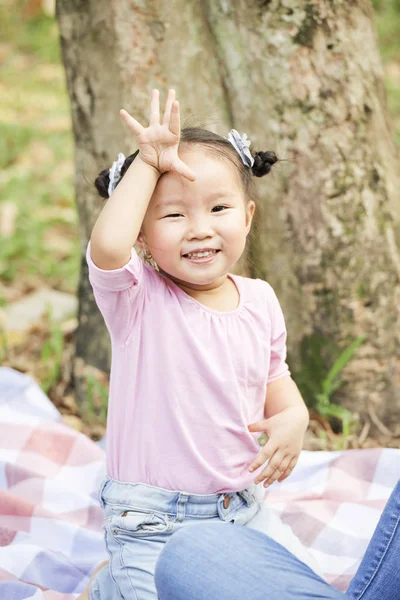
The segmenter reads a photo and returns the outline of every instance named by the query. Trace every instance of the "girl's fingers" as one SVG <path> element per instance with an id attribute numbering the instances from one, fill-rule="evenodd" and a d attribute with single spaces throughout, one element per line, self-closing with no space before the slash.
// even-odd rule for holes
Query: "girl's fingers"
<path id="1" fill-rule="evenodd" d="M 286 470 L 289 466 L 291 460 L 291 456 L 289 455 L 284 457 L 279 466 L 270 476 L 265 479 L 264 486 L 266 487 L 272 483 L 277 480 L 281 482 L 281 478 L 286 471 Z"/>
<path id="2" fill-rule="evenodd" d="M 169 124 L 169 128 L 172 133 L 178 136 L 180 135 L 180 121 L 179 102 L 175 100 L 174 100 L 171 107 Z"/>
<path id="3" fill-rule="evenodd" d="M 175 172 L 184 177 L 190 181 L 194 181 L 196 178 L 196 174 L 182 161 L 178 158 L 178 160 L 172 165 L 171 170 L 175 171 Z"/>
<path id="4" fill-rule="evenodd" d="M 153 89 L 152 92 L 150 106 L 150 115 L 149 124 L 151 125 L 155 125 L 160 123 L 160 117 L 159 96 L 159 92 L 157 89 Z"/>
<path id="5" fill-rule="evenodd" d="M 277 451 L 272 441 L 269 440 L 262 449 L 257 456 L 255 460 L 249 467 L 249 471 L 252 472 L 254 471 L 267 461 Z"/>
<path id="6" fill-rule="evenodd" d="M 257 457 L 254 462 L 250 465 L 249 469 L 250 473 L 256 470 L 269 459 L 271 455 L 263 448 L 259 453 Z"/>
<path id="7" fill-rule="evenodd" d="M 267 487 L 273 483 L 277 480 L 279 480 L 279 478 L 281 475 L 282 474 L 280 469 L 278 467 L 269 477 L 265 479 L 264 484 L 263 482 L 264 487 Z"/>
<path id="8" fill-rule="evenodd" d="M 144 130 L 143 126 L 130 115 L 129 114 L 125 109 L 121 109 L 120 111 L 120 115 L 121 117 L 128 126 L 135 134 L 137 136 L 139 136 L 142 131 Z"/>
<path id="9" fill-rule="evenodd" d="M 287 478 L 292 472 L 296 465 L 298 460 L 298 457 L 294 457 L 289 464 L 284 473 L 282 473 L 278 480 L 280 482 Z"/>
<path id="10" fill-rule="evenodd" d="M 254 481 L 256 484 L 267 478 L 268 479 L 275 471 L 281 463 L 283 456 L 278 450 L 273 454 L 269 460 L 268 464 L 264 470 L 260 473 L 259 473 Z"/>
<path id="11" fill-rule="evenodd" d="M 274 461 L 271 467 L 273 469 L 272 472 L 268 470 L 269 464 L 266 470 L 265 476 L 264 487 L 267 487 L 273 483 L 274 481 L 279 480 L 280 477 L 285 470 L 290 460 L 290 456 L 285 456 L 279 460 L 274 457 Z"/>
<path id="12" fill-rule="evenodd" d="M 280 477 L 280 475 L 284 473 L 289 466 L 292 458 L 292 455 L 287 455 L 282 459 L 281 463 L 278 468 L 278 477 Z"/>
<path id="13" fill-rule="evenodd" d="M 285 473 L 282 473 L 278 480 L 280 482 L 287 478 L 293 471 L 294 468 L 297 462 L 297 458 L 296 458 L 292 460 L 284 472 Z"/>
<path id="14" fill-rule="evenodd" d="M 175 99 L 175 90 L 171 89 L 170 89 L 168 93 L 163 120 L 163 124 L 164 124 L 168 125 L 170 121 L 171 111 L 172 105 Z"/>
<path id="15" fill-rule="evenodd" d="M 278 480 L 278 482 L 282 482 L 284 480 L 292 473 L 292 469 L 289 467 L 284 471 L 286 472 L 282 473 Z"/>

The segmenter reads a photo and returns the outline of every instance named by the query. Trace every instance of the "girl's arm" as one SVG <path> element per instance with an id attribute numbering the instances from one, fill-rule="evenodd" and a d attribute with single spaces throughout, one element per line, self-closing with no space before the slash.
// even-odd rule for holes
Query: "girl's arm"
<path id="1" fill-rule="evenodd" d="M 287 409 L 292 408 L 297 410 L 300 418 L 302 417 L 308 424 L 309 416 L 308 410 L 297 386 L 291 377 L 285 377 L 269 383 L 267 386 L 267 393 L 264 411 L 265 420 Z"/>
<path id="2" fill-rule="evenodd" d="M 131 250 L 136 241 L 149 203 L 160 175 L 156 169 L 143 161 L 139 154 L 129 167 L 121 181 L 108 200 L 96 222 L 91 235 L 91 256 L 94 263 L 100 268 L 106 270 L 118 269 L 128 262 L 131 256 Z"/>
<path id="3" fill-rule="evenodd" d="M 254 482 L 258 483 L 264 480 L 265 487 L 276 480 L 283 481 L 292 471 L 296 464 L 302 448 L 304 437 L 309 421 L 308 411 L 297 387 L 290 374 L 286 359 L 287 350 L 286 345 L 286 327 L 283 313 L 275 293 L 270 286 L 269 303 L 269 311 L 271 326 L 271 335 L 270 342 L 271 346 L 270 365 L 268 375 L 266 397 L 264 405 L 264 420 L 250 424 L 248 428 L 250 432 L 262 432 L 268 434 L 268 441 L 258 454 L 256 458 L 249 467 L 249 471 L 253 472 L 264 466 L 263 470 L 257 474 Z"/>
<path id="4" fill-rule="evenodd" d="M 93 229 L 91 239 L 91 257 L 96 266 L 105 270 L 113 270 L 124 266 L 131 258 L 131 250 L 136 241 L 151 198 L 161 173 L 172 170 L 192 181 L 195 179 L 195 174 L 179 159 L 178 152 L 180 133 L 179 103 L 175 99 L 175 90 L 169 89 L 164 115 L 160 123 L 159 90 L 153 90 L 151 99 L 149 126 L 145 128 L 124 110 L 120 110 L 120 115 L 128 127 L 136 135 L 139 145 L 139 153 L 126 172 L 104 207 L 97 220 Z"/>

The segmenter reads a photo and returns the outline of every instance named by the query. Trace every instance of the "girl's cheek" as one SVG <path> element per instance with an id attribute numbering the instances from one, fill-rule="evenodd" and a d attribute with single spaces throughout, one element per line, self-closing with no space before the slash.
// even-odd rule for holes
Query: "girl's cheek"
<path id="1" fill-rule="evenodd" d="M 160 240 L 164 240 L 168 243 L 173 243 L 185 233 L 185 229 L 182 223 L 176 222 L 170 222 L 163 227 L 159 227 L 156 233 L 156 237 Z"/>
<path id="2" fill-rule="evenodd" d="M 228 222 L 224 223 L 224 225 L 222 229 L 226 234 L 226 235 L 230 237 L 234 237 L 242 235 L 245 230 L 245 225 L 242 223 L 232 219 Z"/>

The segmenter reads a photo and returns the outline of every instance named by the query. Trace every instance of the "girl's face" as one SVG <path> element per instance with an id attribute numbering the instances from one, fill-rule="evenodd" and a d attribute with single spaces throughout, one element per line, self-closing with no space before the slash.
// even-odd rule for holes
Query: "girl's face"
<path id="1" fill-rule="evenodd" d="M 172 279 L 195 289 L 209 288 L 219 284 L 243 253 L 255 208 L 254 201 L 246 202 L 235 169 L 225 160 L 216 158 L 198 149 L 191 148 L 180 151 L 180 158 L 197 174 L 194 183 L 172 172 L 167 172 L 160 177 L 148 207 L 138 239 L 140 245 L 149 250 L 160 269 Z M 202 256 L 197 253 L 207 253 Z"/>

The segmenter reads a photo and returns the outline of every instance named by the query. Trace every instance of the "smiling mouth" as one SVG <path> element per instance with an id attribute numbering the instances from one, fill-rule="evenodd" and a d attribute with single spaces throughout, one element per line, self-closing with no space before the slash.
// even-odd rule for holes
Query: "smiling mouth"
<path id="1" fill-rule="evenodd" d="M 219 250 L 204 250 L 206 251 L 188 253 L 181 255 L 185 258 L 192 259 L 192 260 L 211 257 L 221 251 Z"/>

